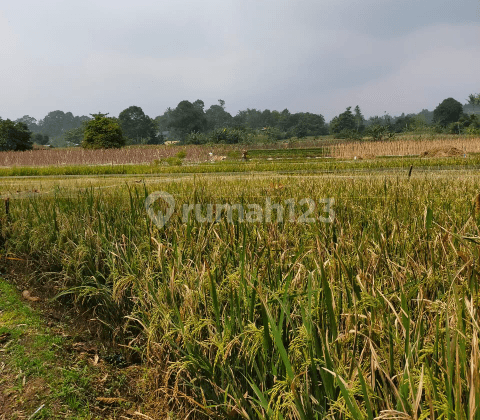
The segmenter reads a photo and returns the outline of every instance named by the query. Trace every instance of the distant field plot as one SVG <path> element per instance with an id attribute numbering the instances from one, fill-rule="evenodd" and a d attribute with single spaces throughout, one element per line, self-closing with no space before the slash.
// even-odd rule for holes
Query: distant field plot
<path id="1" fill-rule="evenodd" d="M 318 158 L 325 157 L 346 159 L 361 158 L 370 159 L 381 156 L 449 156 L 457 156 L 465 154 L 480 153 L 480 139 L 476 137 L 456 136 L 450 135 L 422 136 L 402 135 L 392 140 L 376 141 L 365 140 L 357 142 L 327 138 L 284 141 L 261 145 L 230 145 L 174 146 L 170 145 L 131 147 L 121 149 L 99 150 L 87 150 L 78 148 L 35 150 L 20 152 L 0 152 L 0 168 L 43 167 L 55 166 L 60 167 L 103 165 L 117 166 L 140 165 L 167 166 L 200 164 L 207 162 L 218 162 L 216 158 L 237 162 L 241 160 L 242 150 L 248 150 L 248 158 L 253 160 Z"/>
<path id="2" fill-rule="evenodd" d="M 362 157 L 371 158 L 377 156 L 387 156 L 391 155 L 400 156 L 408 156 L 415 155 L 431 157 L 440 156 L 456 156 L 473 153 L 480 153 L 480 138 L 476 137 L 440 136 L 424 137 L 423 136 L 400 136 L 393 140 L 377 142 L 347 142 L 337 145 L 331 149 L 332 156 L 343 158 Z"/>

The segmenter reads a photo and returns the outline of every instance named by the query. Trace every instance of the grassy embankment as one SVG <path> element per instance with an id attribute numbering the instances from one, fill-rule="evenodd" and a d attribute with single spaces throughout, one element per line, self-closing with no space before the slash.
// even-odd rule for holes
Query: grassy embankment
<path id="1" fill-rule="evenodd" d="M 88 401 L 91 387 L 87 366 L 79 364 L 65 368 L 57 362 L 58 350 L 65 340 L 62 336 L 47 327 L 41 316 L 21 299 L 17 290 L 0 277 L 0 414 L 0 418 L 17 419 L 30 417 L 36 412 L 35 419 L 64 418 L 89 419 Z"/>
<path id="2" fill-rule="evenodd" d="M 143 175 L 221 173 L 275 172 L 280 173 L 306 172 L 313 173 L 346 171 L 346 172 L 383 170 L 408 169 L 412 164 L 415 168 L 438 169 L 461 168 L 478 169 L 480 166 L 480 156 L 458 157 L 429 158 L 411 157 L 390 157 L 367 160 L 353 160 L 319 159 L 305 161 L 304 158 L 276 161 L 255 160 L 249 162 L 227 161 L 211 163 L 177 165 L 171 166 L 165 165 L 98 165 L 94 166 L 86 165 L 42 167 L 22 167 L 0 168 L 0 176 L 4 177 L 23 176 L 42 176 L 99 175 Z"/>

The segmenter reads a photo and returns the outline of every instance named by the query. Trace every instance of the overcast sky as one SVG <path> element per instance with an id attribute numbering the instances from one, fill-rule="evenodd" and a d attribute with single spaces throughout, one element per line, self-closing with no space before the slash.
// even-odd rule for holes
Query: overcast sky
<path id="1" fill-rule="evenodd" d="M 432 110 L 445 98 L 452 97 L 465 104 L 468 94 L 480 92 L 480 0 L 294 0 L 244 0 L 164 1 L 84 0 L 75 2 L 64 0 L 18 1 L 2 2 L 0 9 L 0 117 L 15 119 L 27 114 L 39 119 L 54 110 L 69 111 L 78 116 L 101 111 L 115 116 L 131 105 L 140 106 L 151 117 L 163 114 L 167 107 L 175 107 L 180 101 L 202 99 L 207 107 L 225 99 L 227 111 L 234 115 L 240 110 L 250 108 L 320 113 L 329 120 L 349 106 L 359 105 L 365 116 L 418 112 L 424 108 Z"/>

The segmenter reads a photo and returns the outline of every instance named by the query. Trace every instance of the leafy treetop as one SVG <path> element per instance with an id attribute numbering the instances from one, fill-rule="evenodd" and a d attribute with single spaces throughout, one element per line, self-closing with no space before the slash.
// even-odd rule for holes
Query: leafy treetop
<path id="1" fill-rule="evenodd" d="M 132 106 L 122 111 L 119 115 L 118 120 L 123 132 L 124 136 L 128 138 L 131 142 L 136 143 L 146 142 L 149 144 L 158 144 L 159 140 L 157 132 L 158 130 L 157 125 L 154 120 L 153 120 L 143 112 L 142 108 L 137 106 Z"/>
<path id="2" fill-rule="evenodd" d="M 9 119 L 3 120 L 0 117 L 0 151 L 23 151 L 32 149 L 33 145 L 31 139 L 32 134 L 25 123 L 21 122 L 14 122 Z"/>
<path id="3" fill-rule="evenodd" d="M 85 148 L 101 149 L 114 148 L 119 148 L 125 145 L 125 140 L 120 126 L 116 118 L 107 117 L 108 114 L 96 113 L 98 114 L 91 114 L 93 119 L 86 123 L 82 145 Z"/>
<path id="4" fill-rule="evenodd" d="M 435 108 L 433 118 L 434 122 L 444 127 L 459 120 L 463 113 L 463 107 L 461 103 L 452 98 L 448 98 L 443 101 Z"/>

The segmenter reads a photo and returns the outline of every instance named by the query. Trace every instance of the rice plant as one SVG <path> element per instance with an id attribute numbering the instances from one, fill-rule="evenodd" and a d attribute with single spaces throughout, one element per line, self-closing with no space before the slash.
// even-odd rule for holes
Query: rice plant
<path id="1" fill-rule="evenodd" d="M 480 179 L 476 174 L 445 175 L 415 174 L 411 176 L 373 174 L 369 176 L 289 176 L 197 177 L 174 182 L 136 184 L 132 182 L 110 189 L 56 189 L 55 194 L 11 200 L 9 218 L 0 215 L 6 255 L 27 258 L 35 265 L 36 281 L 55 287 L 58 298 L 90 313 L 113 339 L 143 353 L 143 360 L 153 369 L 160 365 L 159 392 L 169 395 L 173 411 L 188 408 L 191 418 L 294 419 L 480 419 L 479 277 L 478 266 L 480 246 L 478 202 Z M 159 230 L 147 216 L 143 202 L 149 193 L 162 189 L 175 197 L 177 210 L 184 204 L 199 204 L 203 211 L 209 203 L 265 204 L 266 197 L 277 203 L 309 197 L 317 202 L 326 197 L 335 197 L 335 222 L 321 223 L 322 207 L 315 208 L 316 223 L 262 221 L 251 223 L 238 219 L 200 222 L 193 217 L 186 221 L 176 211 L 165 227 Z M 307 208 L 297 206 L 297 216 Z"/>

